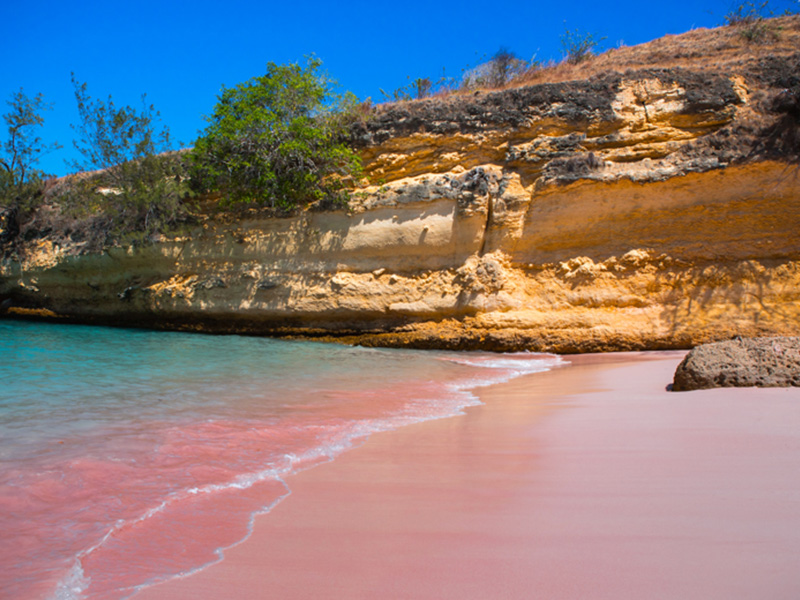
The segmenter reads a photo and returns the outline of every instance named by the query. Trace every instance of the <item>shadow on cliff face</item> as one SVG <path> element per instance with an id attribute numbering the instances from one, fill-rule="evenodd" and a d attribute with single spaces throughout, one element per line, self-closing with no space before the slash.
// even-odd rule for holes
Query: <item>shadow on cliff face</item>
<path id="1" fill-rule="evenodd" d="M 768 120 L 773 120 L 757 130 L 751 149 L 746 159 L 774 159 L 796 164 L 800 163 L 800 52 L 786 58 L 772 57 L 761 59 L 748 74 L 749 78 L 762 84 L 766 89 L 755 102 L 755 109 Z"/>
<path id="2" fill-rule="evenodd" d="M 787 80 L 787 86 L 772 98 L 771 110 L 779 116 L 777 122 L 766 132 L 767 136 L 765 143 L 770 154 L 776 155 L 796 164 L 800 164 L 800 61 L 798 61 L 795 74 Z"/>
<path id="3" fill-rule="evenodd" d="M 671 336 L 675 337 L 689 333 L 698 341 L 727 338 L 736 335 L 757 335 L 763 331 L 794 331 L 799 316 L 794 303 L 786 301 L 796 296 L 796 286 L 800 277 L 800 269 L 793 260 L 751 260 L 728 264 L 710 263 L 691 267 L 681 271 L 657 272 L 653 287 L 660 299 L 660 304 L 664 307 L 660 314 L 660 320 L 669 330 Z M 724 317 L 726 309 L 730 317 Z"/>
<path id="4" fill-rule="evenodd" d="M 0 248 L 5 249 L 19 234 L 18 209 L 15 207 L 7 207 L 5 208 L 0 208 Z"/>

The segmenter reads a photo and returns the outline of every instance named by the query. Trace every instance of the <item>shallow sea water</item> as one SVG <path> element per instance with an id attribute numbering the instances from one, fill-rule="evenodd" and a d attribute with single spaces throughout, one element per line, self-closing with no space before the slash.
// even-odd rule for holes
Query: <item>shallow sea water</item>
<path id="1" fill-rule="evenodd" d="M 202 568 L 221 559 L 224 549 L 248 537 L 253 515 L 268 511 L 291 493 L 288 475 L 330 460 L 373 434 L 416 422 L 456 415 L 478 400 L 469 390 L 557 366 L 560 358 L 550 355 L 429 352 L 364 348 L 236 336 L 220 336 L 0 321 L 0 556 L 0 597 L 22 599 L 116 599 L 128 597 L 143 587 Z"/>

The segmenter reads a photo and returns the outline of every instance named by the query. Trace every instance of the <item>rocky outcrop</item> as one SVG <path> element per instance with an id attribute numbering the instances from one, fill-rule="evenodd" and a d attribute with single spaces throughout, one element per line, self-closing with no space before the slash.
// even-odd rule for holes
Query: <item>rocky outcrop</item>
<path id="1" fill-rule="evenodd" d="M 685 144 L 731 123 L 746 94 L 740 79 L 677 69 L 650 69 L 623 74 L 613 73 L 586 81 L 552 84 L 396 105 L 383 109 L 357 131 L 356 138 L 363 146 L 369 174 L 376 179 L 388 180 L 487 164 L 499 164 L 527 181 L 545 175 L 539 184 L 564 183 L 591 175 L 591 179 L 611 180 L 630 175 L 629 164 L 644 159 L 657 160 L 666 157 Z M 680 155 L 660 169 L 652 164 L 638 172 L 636 180 L 662 179 L 681 170 L 703 170 L 720 166 Z M 590 153 L 594 153 L 596 162 L 584 158 Z"/>
<path id="2" fill-rule="evenodd" d="M 373 118 L 354 128 L 369 180 L 356 191 L 348 211 L 306 212 L 285 218 L 268 217 L 255 210 L 234 219 L 208 211 L 192 229 L 138 247 L 95 249 L 78 228 L 57 228 L 41 214 L 37 225 L 14 223 L 19 231 L 0 263 L 0 301 L 10 300 L 9 314 L 47 316 L 77 321 L 223 332 L 314 336 L 374 345 L 572 352 L 688 347 L 733 336 L 796 335 L 800 321 L 800 197 L 794 88 L 800 81 L 800 55 L 790 43 L 783 50 L 738 57 L 735 68 L 644 68 L 604 73 L 587 79 L 397 104 L 379 108 Z M 800 19 L 789 19 L 781 35 L 800 37 Z"/>
<path id="3" fill-rule="evenodd" d="M 737 338 L 733 340 L 702 345 L 691 350 L 678 367 L 674 376 L 673 391 L 685 391 L 723 387 L 800 387 L 800 337 L 768 337 L 752 339 Z"/>

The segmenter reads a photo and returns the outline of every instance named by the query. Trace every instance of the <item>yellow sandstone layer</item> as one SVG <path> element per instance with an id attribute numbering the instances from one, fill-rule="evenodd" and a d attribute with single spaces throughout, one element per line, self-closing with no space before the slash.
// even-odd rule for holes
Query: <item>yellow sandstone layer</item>
<path id="1" fill-rule="evenodd" d="M 256 212 L 235 221 L 209 217 L 197 230 L 137 248 L 112 248 L 92 254 L 45 238 L 1 265 L 0 295 L 13 298 L 12 315 L 39 308 L 72 320 L 208 331 L 321 336 L 375 345 L 573 352 L 685 347 L 738 335 L 797 335 L 800 318 L 800 177 L 796 166 L 768 159 L 727 162 L 719 144 L 735 147 L 738 141 L 712 137 L 752 115 L 751 94 L 743 77 L 716 78 L 707 84 L 687 76 L 643 73 L 587 89 L 556 87 L 484 94 L 476 125 L 466 117 L 452 126 L 425 112 L 426 126 L 401 131 L 402 115 L 386 117 L 387 137 L 365 144 L 363 152 L 371 184 L 358 190 L 349 211 L 302 213 L 290 218 L 267 218 Z M 417 110 L 472 114 L 448 99 Z M 368 135 L 380 136 L 379 123 Z"/>

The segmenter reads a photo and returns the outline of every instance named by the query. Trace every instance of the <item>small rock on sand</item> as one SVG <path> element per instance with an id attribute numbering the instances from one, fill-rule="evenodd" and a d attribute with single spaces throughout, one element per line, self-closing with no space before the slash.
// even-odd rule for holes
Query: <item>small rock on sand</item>
<path id="1" fill-rule="evenodd" d="M 688 354 L 677 368 L 672 387 L 673 391 L 684 391 L 722 387 L 779 387 L 800 386 L 800 337 L 767 337 L 763 338 L 736 338 L 728 341 L 706 344 L 696 347 Z"/>

